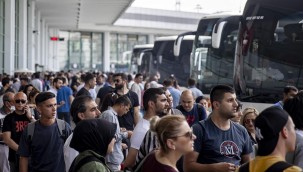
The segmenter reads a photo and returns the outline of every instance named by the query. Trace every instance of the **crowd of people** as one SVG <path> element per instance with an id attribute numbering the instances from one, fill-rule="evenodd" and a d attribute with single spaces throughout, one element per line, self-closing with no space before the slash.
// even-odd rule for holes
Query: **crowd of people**
<path id="1" fill-rule="evenodd" d="M 98 171 L 102 172 L 131 171 L 192 172 L 196 171 L 211 172 L 230 172 L 234 171 L 245 172 L 285 171 L 294 172 L 303 170 L 303 93 L 293 86 L 286 86 L 283 91 L 283 99 L 260 112 L 254 107 L 247 107 L 242 109 L 242 103 L 238 100 L 233 88 L 226 85 L 218 85 L 213 87 L 209 96 L 205 96 L 196 86 L 195 78 L 189 78 L 187 88 L 179 86 L 174 76 L 164 78 L 163 82 L 159 82 L 160 77 L 159 72 L 147 77 L 139 73 L 133 76 L 122 73 L 81 73 L 73 74 L 69 72 L 48 73 L 43 76 L 38 72 L 30 76 L 26 74 L 10 77 L 1 75 L 0 94 L 0 171 L 6 172 L 49 171 L 59 172 L 72 171 Z"/>

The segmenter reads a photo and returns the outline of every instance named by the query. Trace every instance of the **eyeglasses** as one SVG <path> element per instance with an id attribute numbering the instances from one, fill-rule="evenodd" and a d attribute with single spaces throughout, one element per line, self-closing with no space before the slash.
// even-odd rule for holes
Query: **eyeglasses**
<path id="1" fill-rule="evenodd" d="M 25 104 L 26 102 L 26 100 L 18 99 L 14 101 L 16 102 L 14 103 L 20 103 Z"/>
<path id="2" fill-rule="evenodd" d="M 254 125 L 255 119 L 246 119 L 245 118 L 244 123 L 247 124 L 253 123 Z"/>
<path id="3" fill-rule="evenodd" d="M 194 135 L 192 131 L 189 131 L 185 133 L 186 134 L 179 136 L 175 136 L 178 137 L 186 137 L 191 139 L 192 140 L 194 136 Z"/>

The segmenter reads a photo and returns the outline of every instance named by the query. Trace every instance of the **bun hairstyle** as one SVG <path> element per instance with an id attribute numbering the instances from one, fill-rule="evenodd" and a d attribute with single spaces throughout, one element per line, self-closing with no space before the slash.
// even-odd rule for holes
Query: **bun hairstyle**
<path id="1" fill-rule="evenodd" d="M 155 121 L 155 125 L 151 125 L 151 130 L 155 132 L 157 136 L 158 142 L 160 146 L 160 149 L 165 153 L 167 153 L 168 152 L 170 148 L 167 147 L 166 141 L 169 139 L 176 139 L 180 133 L 181 132 L 180 130 L 181 126 L 186 120 L 184 116 L 182 115 L 168 115 L 170 116 L 165 116 L 158 120 L 156 119 L 158 118 L 153 118 L 151 121 L 151 123 Z"/>

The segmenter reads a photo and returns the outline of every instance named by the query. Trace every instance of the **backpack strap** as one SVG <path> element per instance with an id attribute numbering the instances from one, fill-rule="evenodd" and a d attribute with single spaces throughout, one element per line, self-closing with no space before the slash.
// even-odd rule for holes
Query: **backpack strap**
<path id="1" fill-rule="evenodd" d="M 28 123 L 27 128 L 27 138 L 30 143 L 31 143 L 31 142 L 33 138 L 35 128 L 36 122 L 40 120 L 38 120 L 34 122 Z"/>
<path id="2" fill-rule="evenodd" d="M 66 125 L 65 121 L 60 119 L 56 119 L 56 121 L 57 123 L 60 136 L 60 139 L 61 137 L 64 141 L 65 142 L 67 138 L 66 131 Z"/>
<path id="3" fill-rule="evenodd" d="M 241 165 L 238 171 L 239 172 L 249 172 L 249 162 L 244 163 L 246 164 Z"/>
<path id="4" fill-rule="evenodd" d="M 278 162 L 277 162 L 268 168 L 265 172 L 270 172 L 283 171 L 288 168 L 294 165 L 288 163 L 284 161 L 280 161 Z"/>

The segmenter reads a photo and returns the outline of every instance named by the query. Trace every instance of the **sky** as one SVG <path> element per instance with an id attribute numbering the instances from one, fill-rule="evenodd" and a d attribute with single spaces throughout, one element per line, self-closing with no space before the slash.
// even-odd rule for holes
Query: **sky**
<path id="1" fill-rule="evenodd" d="M 246 2 L 246 0 L 135 0 L 131 6 L 136 7 L 151 8 L 160 9 L 171 10 L 175 10 L 180 9 L 180 11 L 196 12 L 207 13 L 212 13 L 220 11 L 223 11 L 242 12 Z M 180 1 L 180 6 L 176 6 L 176 2 Z"/>

